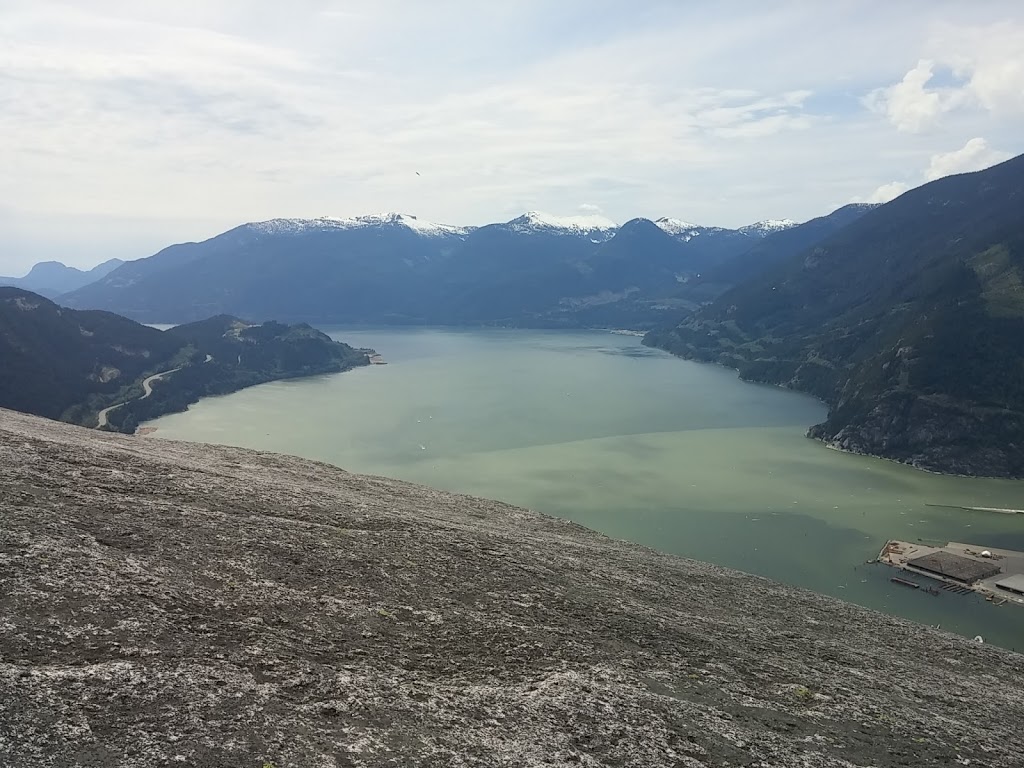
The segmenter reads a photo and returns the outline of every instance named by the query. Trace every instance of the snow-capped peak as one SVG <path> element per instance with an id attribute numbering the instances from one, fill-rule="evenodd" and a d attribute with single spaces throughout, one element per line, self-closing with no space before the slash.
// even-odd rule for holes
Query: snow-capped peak
<path id="1" fill-rule="evenodd" d="M 585 235 L 597 232 L 611 234 L 619 227 L 616 223 L 605 217 L 596 214 L 568 216 L 557 216 L 535 211 L 530 211 L 506 223 L 507 226 L 517 231 L 560 231 L 572 234 Z"/>
<path id="2" fill-rule="evenodd" d="M 713 235 L 727 231 L 720 227 L 699 225 L 678 219 L 666 217 L 661 217 L 653 223 L 677 241 L 688 242 L 695 237 L 703 235 Z"/>
<path id="3" fill-rule="evenodd" d="M 340 230 L 388 226 L 403 226 L 421 235 L 432 237 L 449 235 L 463 236 L 470 232 L 468 228 L 428 222 L 411 215 L 398 213 L 385 213 L 358 216 L 350 218 L 322 217 L 311 219 L 282 218 L 249 224 L 249 228 L 261 234 L 295 234 L 313 231 Z"/>
<path id="4" fill-rule="evenodd" d="M 758 237 L 764 237 L 770 234 L 798 226 L 799 223 L 790 219 L 768 219 L 744 226 L 739 228 L 739 231 L 749 236 Z"/>
<path id="5" fill-rule="evenodd" d="M 675 236 L 688 234 L 693 235 L 698 234 L 698 230 L 703 228 L 698 225 L 675 218 L 663 217 L 656 220 L 654 223 L 660 228 L 668 234 Z"/>
<path id="6" fill-rule="evenodd" d="M 351 220 L 362 226 L 402 225 L 420 234 L 431 236 L 444 235 L 464 235 L 468 233 L 468 228 L 452 225 L 435 223 L 419 219 L 412 215 L 397 213 L 387 213 L 383 214 L 358 216 Z"/>

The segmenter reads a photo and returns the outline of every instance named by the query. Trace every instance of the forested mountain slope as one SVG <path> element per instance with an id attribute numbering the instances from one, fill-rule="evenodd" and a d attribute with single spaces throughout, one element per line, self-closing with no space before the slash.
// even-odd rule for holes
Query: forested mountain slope
<path id="1" fill-rule="evenodd" d="M 306 325 L 288 326 L 270 321 L 256 326 L 225 315 L 161 332 L 110 312 L 65 309 L 32 292 L 0 286 L 0 406 L 89 426 L 96 425 L 99 412 L 111 405 L 126 403 L 109 413 L 110 426 L 131 432 L 140 420 L 182 409 L 202 396 L 225 393 L 269 380 L 345 370 L 368 362 L 367 355 Z M 146 398 L 142 382 L 146 377 L 174 369 L 174 373 L 154 383 Z"/>
<path id="2" fill-rule="evenodd" d="M 968 474 L 1024 477 L 1024 159 L 1023 155 L 981 172 L 944 178 L 914 190 L 866 214 L 822 242 L 733 289 L 675 327 L 650 333 L 645 342 L 685 356 L 737 367 L 744 378 L 786 385 L 816 394 L 832 405 L 828 420 L 811 433 L 839 448 L 897 459 L 930 469 Z"/>

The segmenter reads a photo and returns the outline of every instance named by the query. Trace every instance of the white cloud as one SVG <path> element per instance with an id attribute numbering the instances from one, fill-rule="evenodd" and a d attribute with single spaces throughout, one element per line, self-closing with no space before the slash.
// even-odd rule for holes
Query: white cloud
<path id="1" fill-rule="evenodd" d="M 897 84 L 873 90 L 863 101 L 871 110 L 885 115 L 898 130 L 916 133 L 933 126 L 942 115 L 960 109 L 979 110 L 995 114 L 1024 114 L 1024 26 L 1019 22 L 1002 22 L 986 25 L 939 25 L 926 46 L 932 57 L 921 59 Z M 948 83 L 941 87 L 929 87 L 940 68 Z"/>
<path id="2" fill-rule="evenodd" d="M 692 117 L 695 126 L 717 136 L 727 138 L 754 138 L 773 135 L 785 130 L 801 130 L 810 126 L 813 120 L 802 112 L 804 103 L 814 94 L 808 90 L 798 90 L 782 93 L 777 96 L 757 98 L 758 94 L 740 93 L 705 92 L 702 96 L 714 104 L 698 111 Z"/>
<path id="3" fill-rule="evenodd" d="M 991 149 L 983 137 L 969 139 L 961 149 L 931 155 L 927 168 L 922 173 L 918 182 L 913 185 L 903 181 L 893 181 L 879 186 L 868 197 L 854 197 L 850 202 L 887 203 L 915 186 L 951 175 L 982 170 L 1010 158 L 1010 153 Z"/>
<path id="4" fill-rule="evenodd" d="M 1004 21 L 995 24 L 958 26 L 942 25 L 931 43 L 932 48 L 954 71 L 964 81 L 963 90 L 970 103 L 994 114 L 1019 114 L 1024 112 L 1024 24 Z"/>
<path id="5" fill-rule="evenodd" d="M 249 0 L 244 3 L 3 0 L 0 19 L 0 210 L 0 273 L 14 272 L 43 257 L 88 264 L 96 254 L 135 258 L 172 241 L 203 238 L 244 221 L 277 216 L 356 215 L 369 211 L 402 210 L 435 221 L 471 224 L 507 219 L 528 209 L 570 211 L 583 200 L 614 220 L 665 214 L 700 223 L 736 226 L 767 218 L 811 219 L 887 179 L 916 180 L 932 158 L 976 135 L 1005 150 L 1023 149 L 1024 111 L 1014 107 L 1024 6 L 1015 0 L 936 6 L 932 0 L 863 0 L 865 5 L 789 2 L 753 5 L 741 13 L 729 5 L 643 0 L 628 7 L 613 0 L 518 0 L 514 3 L 317 0 L 294 4 Z M 899 132 L 860 106 L 864 93 L 898 82 L 918 58 L 937 63 L 908 82 L 897 112 L 908 125 L 930 126 L 926 133 Z M 78 239 L 58 239 L 52 221 L 74 222 Z M 942 112 L 969 83 L 972 98 Z M 890 108 L 887 92 L 877 95 L 879 108 Z"/>
<path id="6" fill-rule="evenodd" d="M 950 175 L 975 171 L 989 167 L 1012 157 L 1009 153 L 996 150 L 989 148 L 984 138 L 971 138 L 961 149 L 933 155 L 928 168 L 925 172 L 925 180 L 930 181 Z"/>
<path id="7" fill-rule="evenodd" d="M 717 131 L 718 135 L 727 138 L 761 138 L 769 136 L 785 131 L 793 131 L 806 130 L 812 127 L 815 121 L 812 117 L 806 115 L 776 114 L 752 119 L 737 125 L 722 128 Z"/>
<path id="8" fill-rule="evenodd" d="M 909 185 L 903 182 L 895 181 L 881 185 L 870 195 L 867 198 L 855 200 L 855 202 L 878 203 L 886 203 L 894 199 L 910 189 Z"/>
<path id="9" fill-rule="evenodd" d="M 875 90 L 868 95 L 865 102 L 872 110 L 886 115 L 892 124 L 900 131 L 917 132 L 929 126 L 939 115 L 956 107 L 964 98 L 959 91 L 948 89 L 943 90 L 935 89 L 929 90 L 925 87 L 933 77 L 934 62 L 923 59 L 905 75 L 901 82 L 889 87 Z"/>

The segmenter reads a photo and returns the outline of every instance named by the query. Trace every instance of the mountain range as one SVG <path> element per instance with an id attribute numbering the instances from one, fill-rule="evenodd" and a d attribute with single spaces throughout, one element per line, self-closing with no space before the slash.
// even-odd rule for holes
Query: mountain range
<path id="1" fill-rule="evenodd" d="M 791 221 L 764 221 L 737 230 L 693 225 L 674 219 L 635 219 L 619 226 L 599 216 L 558 218 L 531 212 L 507 222 L 472 228 L 428 223 L 409 215 L 391 214 L 353 218 L 282 219 L 246 224 L 205 241 L 171 246 L 151 257 L 129 262 L 94 283 L 60 297 L 70 307 L 106 309 L 146 322 L 184 322 L 223 312 L 253 319 L 276 318 L 320 323 L 493 324 L 545 326 L 626 325 L 646 327 L 674 318 L 694 305 L 679 287 L 703 271 L 729 262 L 759 243 L 801 228 Z"/>
<path id="2" fill-rule="evenodd" d="M 48 261 L 35 264 L 25 277 L 0 277 L 0 286 L 15 286 L 51 298 L 76 290 L 103 277 L 124 264 L 122 260 L 114 258 L 106 261 L 88 270 L 80 270 L 57 261 Z"/>
<path id="3" fill-rule="evenodd" d="M 736 367 L 744 378 L 792 387 L 815 394 L 831 406 L 827 421 L 811 430 L 812 435 L 837 448 L 895 459 L 928 469 L 970 475 L 1024 476 L 1024 155 L 986 170 L 944 178 L 907 192 L 890 203 L 860 214 L 818 242 L 790 251 L 785 258 L 758 259 L 775 264 L 727 291 L 671 328 L 650 332 L 644 342 L 683 356 Z M 776 237 L 796 238 L 795 228 Z"/>

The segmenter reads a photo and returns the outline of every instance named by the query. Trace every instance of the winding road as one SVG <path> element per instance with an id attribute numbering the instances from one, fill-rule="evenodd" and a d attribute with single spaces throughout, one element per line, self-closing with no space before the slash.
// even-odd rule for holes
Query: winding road
<path id="1" fill-rule="evenodd" d="M 143 380 L 142 385 L 144 390 L 144 394 L 136 400 L 146 399 L 152 394 L 154 382 L 181 369 L 180 365 L 179 367 L 154 374 Z M 109 425 L 108 414 L 112 411 L 125 405 L 129 402 L 133 402 L 134 400 L 131 400 L 113 405 L 101 410 L 98 414 L 97 430 Z"/>

